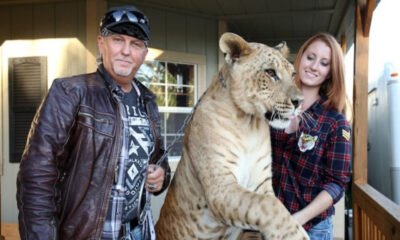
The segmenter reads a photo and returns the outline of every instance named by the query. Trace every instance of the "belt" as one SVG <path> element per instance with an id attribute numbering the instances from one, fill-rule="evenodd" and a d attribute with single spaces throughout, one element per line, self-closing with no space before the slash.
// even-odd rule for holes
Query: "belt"
<path id="1" fill-rule="evenodd" d="M 138 219 L 136 218 L 135 218 L 129 222 L 131 229 L 132 229 L 139 225 Z"/>
<path id="2" fill-rule="evenodd" d="M 121 233 L 119 233 L 123 236 L 128 236 L 133 230 L 134 229 L 139 225 L 137 218 L 134 219 L 128 222 L 123 223 L 121 229 Z"/>

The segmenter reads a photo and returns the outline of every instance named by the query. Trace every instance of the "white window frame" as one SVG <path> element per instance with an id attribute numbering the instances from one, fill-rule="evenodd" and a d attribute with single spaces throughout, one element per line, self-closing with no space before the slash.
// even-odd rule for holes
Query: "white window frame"
<path id="1" fill-rule="evenodd" d="M 193 54 L 161 50 L 162 49 L 149 48 L 149 52 L 146 58 L 146 61 L 159 61 L 167 63 L 181 64 L 194 65 L 194 105 L 196 104 L 199 98 L 204 92 L 206 89 L 207 82 L 206 79 L 206 57 L 202 55 Z M 159 106 L 160 113 L 166 113 L 170 112 L 177 113 L 190 113 L 194 107 L 171 107 Z M 177 163 L 178 163 L 181 156 L 169 156 L 169 160 L 171 168 L 175 169 Z M 167 136 L 165 135 L 167 124 L 165 118 L 163 123 L 165 127 L 165 131 L 162 134 L 165 146 L 168 147 L 166 140 Z"/>

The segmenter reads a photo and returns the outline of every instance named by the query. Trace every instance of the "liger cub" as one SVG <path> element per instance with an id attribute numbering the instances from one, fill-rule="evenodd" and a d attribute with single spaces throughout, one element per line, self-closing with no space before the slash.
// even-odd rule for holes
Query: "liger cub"
<path id="1" fill-rule="evenodd" d="M 273 48 L 259 43 L 250 43 L 234 33 L 224 33 L 219 42 L 220 49 L 225 55 L 225 63 L 198 104 L 185 130 L 183 144 L 183 153 L 170 186 L 156 226 L 158 240 L 225 239 L 237 239 L 243 229 L 251 229 L 259 231 L 267 240 L 284 239 L 297 240 L 308 239 L 308 235 L 275 196 L 272 188 L 271 153 L 270 134 L 269 127 L 284 128 L 289 124 L 289 117 L 297 112 L 297 106 L 302 97 L 293 80 L 295 72 L 293 65 L 285 59 L 288 49 L 285 42 Z"/>

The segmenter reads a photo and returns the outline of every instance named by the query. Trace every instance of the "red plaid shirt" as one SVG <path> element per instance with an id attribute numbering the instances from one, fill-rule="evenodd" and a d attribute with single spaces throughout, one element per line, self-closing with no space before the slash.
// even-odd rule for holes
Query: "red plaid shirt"
<path id="1" fill-rule="evenodd" d="M 324 189 L 332 196 L 334 203 L 340 200 L 347 185 L 351 177 L 351 155 L 352 151 L 350 126 L 343 115 L 335 111 L 325 109 L 322 105 L 324 99 L 321 99 L 312 105 L 304 114 L 308 116 L 300 124 L 299 129 L 295 133 L 287 134 L 283 130 L 271 129 L 272 144 L 273 150 L 273 185 L 275 193 L 277 196 L 292 214 L 302 209 L 307 205 Z M 307 230 L 317 224 L 328 216 L 334 214 L 334 207 L 332 206 L 303 226 Z M 306 150 L 307 143 L 309 144 L 311 149 Z M 316 145 L 311 148 L 313 142 Z"/>

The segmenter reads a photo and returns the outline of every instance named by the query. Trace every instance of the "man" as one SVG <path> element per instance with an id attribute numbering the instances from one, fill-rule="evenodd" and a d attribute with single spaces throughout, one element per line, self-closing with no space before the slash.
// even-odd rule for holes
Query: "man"
<path id="1" fill-rule="evenodd" d="M 149 210 L 147 191 L 157 195 L 166 189 L 170 180 L 170 170 L 168 162 L 163 156 L 164 152 L 160 134 L 160 119 L 154 96 L 151 92 L 135 79 L 135 74 L 145 59 L 150 31 L 147 17 L 134 6 L 114 7 L 107 11 L 100 24 L 100 34 L 97 40 L 102 62 L 95 73 L 87 74 L 55 80 L 39 109 L 33 121 L 21 162 L 17 182 L 17 200 L 19 212 L 19 226 L 21 239 L 145 239 L 143 230 L 152 226 L 151 218 L 145 210 Z"/>

